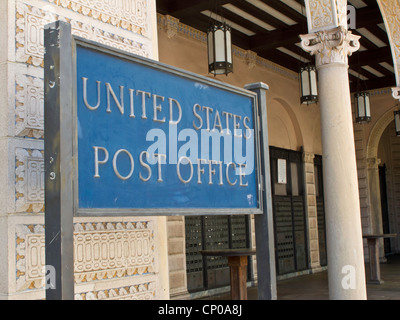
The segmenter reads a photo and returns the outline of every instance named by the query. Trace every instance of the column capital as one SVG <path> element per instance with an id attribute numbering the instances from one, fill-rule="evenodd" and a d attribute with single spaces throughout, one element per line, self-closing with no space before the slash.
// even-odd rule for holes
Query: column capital
<path id="1" fill-rule="evenodd" d="M 348 65 L 348 56 L 359 49 L 360 45 L 359 40 L 361 36 L 354 35 L 348 30 L 341 26 L 333 29 L 321 31 L 311 34 L 300 35 L 301 41 L 301 45 L 303 49 L 316 57 L 316 66 L 317 68 L 327 64 L 338 63 Z"/>
<path id="2" fill-rule="evenodd" d="M 395 99 L 400 101 L 400 87 L 393 87 L 392 90 L 392 97 Z"/>
<path id="3" fill-rule="evenodd" d="M 370 169 L 378 169 L 378 168 L 381 163 L 381 159 L 377 158 L 368 158 L 367 161 L 367 168 Z"/>
<path id="4" fill-rule="evenodd" d="M 315 154 L 313 153 L 307 152 L 303 152 L 303 159 L 304 163 L 314 163 Z"/>

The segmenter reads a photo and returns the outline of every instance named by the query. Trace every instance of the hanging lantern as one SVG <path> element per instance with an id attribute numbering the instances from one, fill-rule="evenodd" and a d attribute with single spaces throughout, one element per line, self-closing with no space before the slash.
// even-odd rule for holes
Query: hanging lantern
<path id="1" fill-rule="evenodd" d="M 355 94 L 356 112 L 357 112 L 356 117 L 356 122 L 359 123 L 367 123 L 371 121 L 370 100 L 369 93 L 365 91 L 361 91 L 363 92 L 358 92 Z"/>
<path id="2" fill-rule="evenodd" d="M 400 136 L 400 110 L 396 110 L 395 112 L 394 110 L 394 118 L 395 124 L 396 136 Z"/>
<path id="3" fill-rule="evenodd" d="M 301 67 L 300 71 L 301 93 L 301 104 L 312 104 L 318 101 L 317 78 L 317 72 L 315 66 L 311 65 L 306 65 Z"/>
<path id="4" fill-rule="evenodd" d="M 208 42 L 208 58 L 209 72 L 215 75 L 225 74 L 226 75 L 233 71 L 232 49 L 231 32 L 231 27 L 225 23 L 221 24 L 216 24 L 210 27 L 207 34 Z"/>

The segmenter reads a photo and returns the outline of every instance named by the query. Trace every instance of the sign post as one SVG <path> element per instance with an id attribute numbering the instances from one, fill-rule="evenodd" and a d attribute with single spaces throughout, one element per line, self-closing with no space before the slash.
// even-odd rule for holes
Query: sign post
<path id="1" fill-rule="evenodd" d="M 73 104 L 72 91 L 72 62 L 71 29 L 70 25 L 59 21 L 46 26 L 45 31 L 45 73 L 44 77 L 45 93 L 45 218 L 45 239 L 46 269 L 55 271 L 54 277 L 46 275 L 46 300 L 74 300 L 73 221 L 72 164 L 72 145 L 73 137 L 71 129 L 72 125 L 72 110 Z M 50 282 L 55 278 L 55 283 Z"/>
<path id="2" fill-rule="evenodd" d="M 266 93 L 269 88 L 265 83 L 255 83 L 244 86 L 245 88 L 258 94 L 258 103 L 257 107 L 260 115 L 261 129 L 262 136 L 260 149 L 262 153 L 261 157 L 262 161 L 261 165 L 263 172 L 263 214 L 255 216 L 256 250 L 258 277 L 258 294 L 259 300 L 277 300 L 275 257 L 273 222 L 272 191 L 271 190 L 269 147 L 268 138 L 267 107 Z"/>
<path id="3" fill-rule="evenodd" d="M 148 216 L 185 215 L 216 215 L 255 214 L 260 222 L 257 241 L 261 248 L 270 241 L 270 229 L 261 232 L 261 228 L 272 228 L 270 205 L 271 197 L 264 189 L 269 190 L 269 167 L 268 144 L 261 143 L 266 137 L 266 110 L 259 105 L 265 102 L 265 87 L 248 86 L 248 90 L 232 86 L 151 60 L 72 36 L 68 23 L 57 22 L 46 26 L 45 84 L 46 238 L 46 264 L 54 266 L 57 276 L 56 286 L 47 290 L 49 299 L 73 299 L 73 217 Z M 265 269 L 273 257 L 269 247 L 266 254 L 257 256 Z"/>

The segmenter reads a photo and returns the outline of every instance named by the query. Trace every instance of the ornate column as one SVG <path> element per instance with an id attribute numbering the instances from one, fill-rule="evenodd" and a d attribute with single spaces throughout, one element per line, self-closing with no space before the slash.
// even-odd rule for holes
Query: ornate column
<path id="1" fill-rule="evenodd" d="M 357 173 L 348 72 L 348 56 L 359 49 L 359 37 L 352 34 L 345 25 L 343 15 L 347 2 L 337 0 L 329 3 L 336 8 L 324 7 L 320 1 L 310 0 L 306 1 L 310 35 L 301 35 L 303 49 L 316 56 L 316 65 L 318 72 L 319 100 L 321 112 L 321 123 L 324 167 L 323 165 L 328 261 L 328 278 L 330 299 L 366 299 L 364 260 Z M 332 14 L 331 23 L 324 27 L 316 23 L 330 21 L 322 16 Z"/>

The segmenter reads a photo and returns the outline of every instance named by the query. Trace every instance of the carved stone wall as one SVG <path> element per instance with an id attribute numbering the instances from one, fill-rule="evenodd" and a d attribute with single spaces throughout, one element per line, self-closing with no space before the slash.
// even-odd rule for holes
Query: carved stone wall
<path id="1" fill-rule="evenodd" d="M 341 26 L 347 28 L 347 0 L 309 0 L 305 2 L 307 12 L 309 32 L 315 32 L 319 31 L 332 29 Z"/>
<path id="2" fill-rule="evenodd" d="M 44 24 L 58 20 L 66 21 L 71 24 L 73 34 L 94 41 L 149 58 L 158 59 L 155 0 L 128 0 L 120 1 L 98 0 L 8 0 L 0 2 L 0 37 L 2 45 L 0 52 L 0 83 L 5 90 L 1 94 L 0 143 L 0 176 L 2 183 L 0 190 L 1 207 L 0 212 L 0 273 L 0 299 L 43 299 L 45 266 L 44 223 L 44 103 L 43 76 L 44 57 Z M 75 299 L 164 299 L 169 297 L 167 268 L 159 268 L 167 260 L 165 218 L 146 217 L 114 218 L 75 218 L 74 226 Z"/>
<path id="3" fill-rule="evenodd" d="M 141 221 L 123 222 L 119 221 L 109 222 L 86 222 L 74 224 L 74 253 L 75 283 L 77 287 L 76 299 L 88 299 L 113 298 L 121 297 L 139 299 L 143 298 L 152 299 L 156 298 L 157 279 L 155 275 L 156 269 L 155 261 L 157 257 L 155 256 L 154 221 Z M 44 224 L 17 224 L 15 228 L 16 266 L 16 291 L 23 291 L 44 288 L 45 283 L 44 274 L 45 267 Z M 109 289 L 119 294 L 114 295 L 104 290 L 90 290 L 79 288 L 94 281 L 109 280 L 119 280 L 124 278 L 132 278 L 136 280 L 120 288 L 116 287 Z"/>

